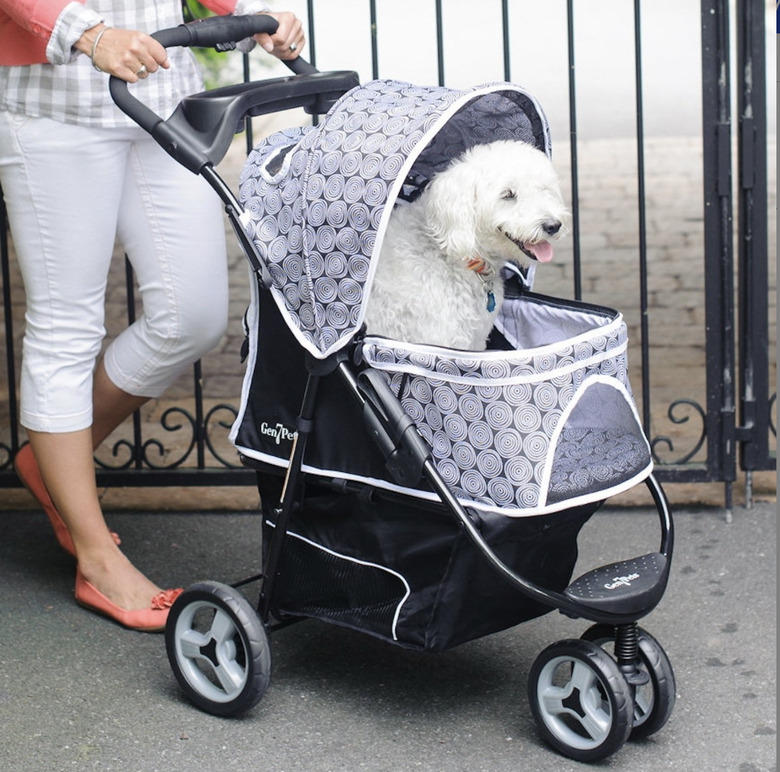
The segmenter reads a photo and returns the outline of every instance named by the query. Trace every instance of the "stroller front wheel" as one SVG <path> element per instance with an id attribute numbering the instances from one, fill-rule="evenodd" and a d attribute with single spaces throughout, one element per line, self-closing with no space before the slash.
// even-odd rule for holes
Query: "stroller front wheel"
<path id="1" fill-rule="evenodd" d="M 187 588 L 175 602 L 170 611 L 165 634 L 168 658 L 173 671 L 184 692 L 195 705 L 206 712 L 221 716 L 234 716 L 246 712 L 260 701 L 268 687 L 271 671 L 271 654 L 267 630 L 246 598 L 231 587 L 217 582 L 202 582 Z"/>
<path id="2" fill-rule="evenodd" d="M 542 733 L 548 742 L 562 754 L 577 761 L 588 762 L 604 759 L 619 750 L 627 740 L 631 730 L 634 707 L 631 691 L 616 663 L 602 648 L 588 641 L 574 639 L 560 641 L 549 646 L 538 656 L 530 671 L 528 688 L 530 707 Z"/>
<path id="3" fill-rule="evenodd" d="M 637 688 L 634 695 L 634 716 L 630 740 L 642 739 L 656 733 L 665 725 L 672 713 L 676 698 L 676 683 L 672 666 L 666 653 L 657 640 L 644 629 L 638 627 L 639 667 L 649 675 L 648 683 Z M 608 625 L 598 624 L 588 629 L 580 638 L 597 644 L 614 656 L 614 628 Z"/>

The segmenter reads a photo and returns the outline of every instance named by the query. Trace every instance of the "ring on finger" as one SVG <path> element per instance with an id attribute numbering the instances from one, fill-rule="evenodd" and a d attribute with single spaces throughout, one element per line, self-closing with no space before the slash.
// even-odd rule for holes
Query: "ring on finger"
<path id="1" fill-rule="evenodd" d="M 141 64 L 141 65 L 140 69 L 134 74 L 138 77 L 140 77 L 147 72 L 147 68 L 145 64 Z"/>
<path id="2" fill-rule="evenodd" d="M 289 49 L 290 51 L 294 52 L 296 51 L 298 47 L 296 43 L 294 42 L 290 44 Z"/>

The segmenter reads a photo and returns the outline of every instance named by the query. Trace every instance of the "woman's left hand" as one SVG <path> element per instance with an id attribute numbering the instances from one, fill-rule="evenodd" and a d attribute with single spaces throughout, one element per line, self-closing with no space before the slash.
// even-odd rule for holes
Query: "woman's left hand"
<path id="1" fill-rule="evenodd" d="M 267 14 L 278 20 L 278 29 L 272 36 L 264 33 L 253 36 L 257 43 L 268 52 L 282 60 L 291 60 L 297 58 L 305 43 L 305 37 L 301 20 L 293 12 L 275 12 Z"/>

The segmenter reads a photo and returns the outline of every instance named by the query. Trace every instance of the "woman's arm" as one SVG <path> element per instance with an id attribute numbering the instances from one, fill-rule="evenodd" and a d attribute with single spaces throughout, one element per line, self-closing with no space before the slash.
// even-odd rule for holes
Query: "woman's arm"
<path id="1" fill-rule="evenodd" d="M 5 64 L 29 64 L 48 61 L 53 64 L 65 64 L 74 57 L 73 46 L 86 30 L 102 22 L 102 17 L 82 3 L 65 0 L 0 0 L 0 50 L 0 60 Z"/>
<path id="2" fill-rule="evenodd" d="M 38 36 L 48 39 L 52 32 L 60 15 L 71 0 L 0 0 L 0 10 L 4 11 L 16 24 Z"/>
<path id="3" fill-rule="evenodd" d="M 75 48 L 90 57 L 94 66 L 98 69 L 132 83 L 156 71 L 161 67 L 167 70 L 170 66 L 166 49 L 152 37 L 140 31 L 109 27 L 101 22 L 85 31 L 74 44 Z"/>

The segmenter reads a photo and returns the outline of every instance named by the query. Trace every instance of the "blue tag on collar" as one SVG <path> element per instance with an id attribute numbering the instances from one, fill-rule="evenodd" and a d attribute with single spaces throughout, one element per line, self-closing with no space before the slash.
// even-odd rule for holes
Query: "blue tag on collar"
<path id="1" fill-rule="evenodd" d="M 487 311 L 491 313 L 495 310 L 496 305 L 495 296 L 492 290 L 487 291 Z"/>

